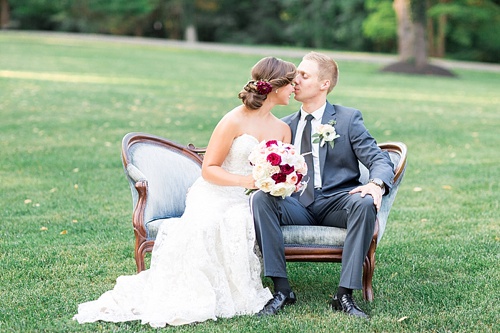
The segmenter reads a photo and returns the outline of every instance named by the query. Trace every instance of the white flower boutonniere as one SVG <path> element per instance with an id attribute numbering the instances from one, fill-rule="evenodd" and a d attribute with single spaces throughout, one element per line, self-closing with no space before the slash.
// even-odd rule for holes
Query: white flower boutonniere
<path id="1" fill-rule="evenodd" d="M 326 142 L 328 142 L 333 149 L 334 145 L 334 139 L 338 138 L 340 135 L 337 134 L 335 128 L 332 126 L 336 124 L 336 120 L 331 120 L 326 124 L 322 124 L 317 128 L 317 132 L 312 135 L 313 139 L 314 137 L 313 143 L 320 143 L 320 147 L 323 147 Z"/>

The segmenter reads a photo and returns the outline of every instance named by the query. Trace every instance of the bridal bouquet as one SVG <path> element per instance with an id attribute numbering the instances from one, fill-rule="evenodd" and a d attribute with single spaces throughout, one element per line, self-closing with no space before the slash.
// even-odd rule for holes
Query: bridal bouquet
<path id="1" fill-rule="evenodd" d="M 253 168 L 252 174 L 256 185 L 259 189 L 274 196 L 280 196 L 284 198 L 295 192 L 303 190 L 307 184 L 302 181 L 303 176 L 307 174 L 307 166 L 303 156 L 296 151 L 293 145 L 280 142 L 276 140 L 271 140 L 267 141 L 263 141 L 256 146 L 249 156 L 249 160 Z M 247 190 L 248 195 L 253 190 Z"/>

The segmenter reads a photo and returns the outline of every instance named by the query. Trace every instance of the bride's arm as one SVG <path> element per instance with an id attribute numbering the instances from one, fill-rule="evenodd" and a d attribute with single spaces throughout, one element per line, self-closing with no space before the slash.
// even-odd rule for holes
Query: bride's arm
<path id="1" fill-rule="evenodd" d="M 285 143 L 289 143 L 293 144 L 291 141 L 291 130 L 289 126 L 287 124 L 283 123 L 281 126 L 281 127 L 283 131 L 283 137 L 282 141 Z"/>
<path id="2" fill-rule="evenodd" d="M 215 128 L 213 132 L 207 147 L 202 166 L 202 177 L 207 181 L 217 185 L 226 186 L 238 186 L 251 189 L 251 188 L 255 188 L 254 180 L 251 174 L 246 176 L 233 174 L 226 171 L 221 166 L 228 154 L 234 139 L 241 134 L 239 131 L 237 124 L 232 123 L 228 117 L 224 117 Z"/>

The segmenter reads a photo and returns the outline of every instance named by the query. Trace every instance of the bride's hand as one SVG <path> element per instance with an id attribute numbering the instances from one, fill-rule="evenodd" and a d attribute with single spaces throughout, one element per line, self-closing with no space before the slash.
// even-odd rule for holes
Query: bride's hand
<path id="1" fill-rule="evenodd" d="M 252 175 L 251 174 L 249 175 L 243 176 L 242 182 L 241 186 L 247 189 L 254 189 L 258 188 L 255 185 L 255 181 Z"/>

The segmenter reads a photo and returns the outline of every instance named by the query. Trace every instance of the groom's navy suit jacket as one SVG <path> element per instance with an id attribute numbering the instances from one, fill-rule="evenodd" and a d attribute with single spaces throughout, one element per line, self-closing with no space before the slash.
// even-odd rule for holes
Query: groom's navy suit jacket
<path id="1" fill-rule="evenodd" d="M 334 140 L 334 149 L 326 142 L 319 150 L 319 154 L 322 183 L 322 194 L 328 196 L 341 191 L 348 191 L 360 185 L 359 179 L 360 175 L 358 160 L 369 169 L 370 179 L 379 177 L 386 185 L 385 195 L 389 192 L 393 182 L 393 165 L 388 154 L 379 148 L 374 138 L 370 135 L 363 122 L 361 112 L 355 109 L 338 105 L 333 105 L 327 102 L 321 123 L 326 124 L 333 119 L 336 123 L 334 127 L 339 137 Z M 292 133 L 292 143 L 294 142 L 298 123 L 300 119 L 300 111 L 281 119 L 290 126 Z"/>

